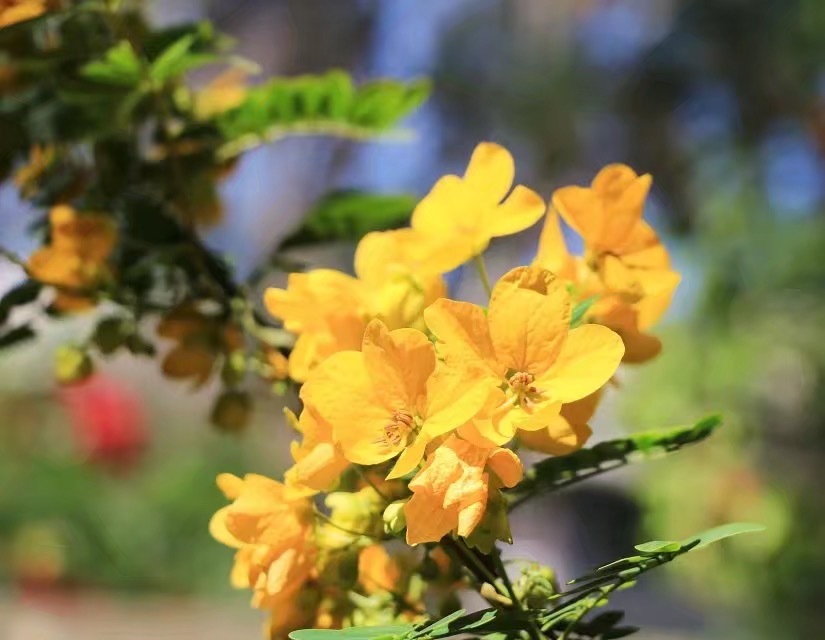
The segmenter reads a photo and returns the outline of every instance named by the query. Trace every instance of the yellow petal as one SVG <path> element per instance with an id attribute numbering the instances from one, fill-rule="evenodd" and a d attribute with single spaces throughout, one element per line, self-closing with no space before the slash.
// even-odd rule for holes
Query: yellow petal
<path id="1" fill-rule="evenodd" d="M 406 537 L 407 544 L 414 545 L 429 542 L 437 542 L 457 526 L 458 516 L 457 508 L 444 509 L 440 497 L 424 492 L 414 494 L 404 507 L 404 511 L 407 524 Z"/>
<path id="2" fill-rule="evenodd" d="M 222 473 L 217 476 L 216 481 L 217 486 L 228 500 L 235 500 L 240 493 L 243 487 L 243 480 L 231 473 Z"/>
<path id="3" fill-rule="evenodd" d="M 585 325 L 571 330 L 555 362 L 549 372 L 537 381 L 537 386 L 547 391 L 553 399 L 563 403 L 573 402 L 593 393 L 607 382 L 615 372 L 624 354 L 624 347 L 621 339 L 615 332 L 601 325 Z"/>
<path id="4" fill-rule="evenodd" d="M 512 487 L 519 483 L 523 476 L 523 466 L 518 456 L 512 450 L 501 448 L 497 448 L 489 456 L 487 462 L 488 467 L 496 474 L 505 487 Z"/>
<path id="5" fill-rule="evenodd" d="M 507 398 L 505 393 L 499 387 L 492 387 L 484 406 L 478 415 L 457 430 L 457 434 L 462 438 L 481 448 L 492 448 L 503 445 L 513 438 L 513 433 L 498 431 L 498 421 L 493 422 L 493 416 L 496 410 L 505 404 Z"/>
<path id="6" fill-rule="evenodd" d="M 616 332 L 621 338 L 625 347 L 624 362 L 631 363 L 639 363 L 648 361 L 657 355 L 661 350 L 661 343 L 659 339 L 643 332 L 640 310 L 644 310 L 648 313 L 654 313 L 665 310 L 670 299 L 669 295 L 643 298 L 639 303 L 632 305 L 625 302 L 618 296 L 608 296 L 596 303 L 593 308 L 595 318 L 602 324 Z M 647 319 L 652 322 L 650 315 Z"/>
<path id="7" fill-rule="evenodd" d="M 482 369 L 497 377 L 503 375 L 505 368 L 497 362 L 490 335 L 487 319 L 482 308 L 467 302 L 461 302 L 442 298 L 430 305 L 423 313 L 427 326 L 439 341 L 439 352 L 451 365 L 459 369 Z"/>
<path id="8" fill-rule="evenodd" d="M 563 416 L 558 414 L 544 429 L 532 431 L 519 431 L 518 438 L 527 448 L 551 455 L 560 456 L 569 454 L 582 448 L 592 434 L 590 427 L 585 423 L 573 423 Z"/>
<path id="9" fill-rule="evenodd" d="M 639 330 L 646 330 L 655 324 L 667 310 L 669 307 L 674 293 L 673 289 L 666 289 L 656 294 L 646 296 L 634 306 L 637 313 L 637 322 Z"/>
<path id="10" fill-rule="evenodd" d="M 420 433 L 412 444 L 406 447 L 397 460 L 390 472 L 386 477 L 387 480 L 397 479 L 409 473 L 418 466 L 422 459 L 427 445 L 432 439 L 425 433 Z"/>
<path id="11" fill-rule="evenodd" d="M 603 201 L 603 217 L 599 243 L 605 247 L 619 247 L 641 219 L 645 202 L 653 180 L 649 174 L 638 176 L 632 168 L 616 163 L 603 168 L 593 180 L 592 187 Z"/>
<path id="12" fill-rule="evenodd" d="M 601 239 L 602 220 L 604 216 L 601 200 L 592 189 L 576 186 L 569 186 L 557 189 L 552 196 L 552 205 L 559 213 L 568 225 L 581 235 L 586 244 L 595 244 Z"/>
<path id="13" fill-rule="evenodd" d="M 558 213 L 550 208 L 545 219 L 545 223 L 540 236 L 537 254 L 533 261 L 533 266 L 541 267 L 555 273 L 557 277 L 567 281 L 575 281 L 576 267 L 574 259 L 569 252 L 561 228 Z"/>
<path id="14" fill-rule="evenodd" d="M 477 418 L 457 429 L 456 434 L 461 438 L 480 448 L 494 448 L 506 444 L 512 437 L 502 434 L 495 430 L 492 421 L 488 418 Z"/>
<path id="15" fill-rule="evenodd" d="M 536 430 L 541 429 L 559 413 L 562 405 L 560 401 L 556 400 L 551 395 L 544 400 L 535 403 L 527 409 L 520 405 L 512 405 L 503 408 L 493 414 L 492 419 L 493 427 L 495 431 L 507 437 L 506 442 L 513 438 L 518 430 Z"/>
<path id="16" fill-rule="evenodd" d="M 448 247 L 444 240 L 449 239 L 452 253 L 451 263 L 458 266 L 486 249 L 490 238 L 480 221 L 489 219 L 489 211 L 496 205 L 486 201 L 463 180 L 457 176 L 449 175 L 439 179 L 430 192 L 419 203 L 413 212 L 411 219 L 411 228 L 427 237 L 434 247 L 440 247 L 434 253 L 438 255 L 441 269 L 445 266 L 447 256 L 443 251 Z"/>
<path id="17" fill-rule="evenodd" d="M 230 507 L 224 507 L 216 512 L 209 521 L 209 533 L 215 540 L 232 548 L 239 549 L 244 545 L 227 529 L 227 517 L 229 513 Z"/>
<path id="18" fill-rule="evenodd" d="M 267 309 L 273 316 L 282 320 L 286 329 L 295 332 L 312 330 L 319 331 L 328 329 L 328 317 L 346 313 L 358 315 L 362 305 L 362 284 L 347 274 L 331 269 L 317 269 L 304 273 L 290 273 L 287 289 L 271 288 L 267 289 L 264 295 L 264 303 Z"/>
<path id="19" fill-rule="evenodd" d="M 304 404 L 332 426 L 334 440 L 340 444 L 346 459 L 359 464 L 375 464 L 390 459 L 401 450 L 397 447 L 389 447 L 383 439 L 384 427 L 393 422 L 392 416 L 396 407 L 392 405 L 394 399 L 383 397 L 376 393 L 375 383 L 368 374 L 363 355 L 359 352 L 345 351 L 330 356 L 314 370 L 299 393 Z"/>
<path id="20" fill-rule="evenodd" d="M 485 482 L 483 485 L 483 495 L 478 496 L 476 500 L 463 504 L 459 511 L 456 529 L 457 534 L 464 537 L 469 537 L 482 520 L 484 515 L 487 502 L 488 486 Z"/>
<path id="21" fill-rule="evenodd" d="M 288 362 L 289 372 L 289 377 L 298 382 L 305 382 L 313 368 L 319 360 L 318 343 L 317 336 L 310 333 L 305 333 L 298 337 L 290 354 Z"/>
<path id="22" fill-rule="evenodd" d="M 329 491 L 336 485 L 341 475 L 349 465 L 349 461 L 341 454 L 332 442 L 322 442 L 317 444 L 289 469 L 285 472 L 284 480 L 287 485 L 305 486 L 317 491 Z"/>
<path id="23" fill-rule="evenodd" d="M 354 259 L 354 270 L 358 279 L 367 283 L 384 281 L 394 266 L 403 265 L 413 269 L 416 265 L 407 265 L 406 255 L 407 247 L 412 248 L 422 235 L 410 228 L 396 230 L 371 232 L 362 237 L 356 248 Z"/>
<path id="24" fill-rule="evenodd" d="M 413 329 L 400 329 L 390 332 L 381 320 L 373 320 L 366 328 L 362 349 L 365 366 L 375 388 L 375 392 L 385 398 L 393 408 L 415 408 L 419 399 L 426 395 L 428 379 L 435 369 L 436 363 L 435 348 L 423 332 Z"/>
<path id="25" fill-rule="evenodd" d="M 514 234 L 524 230 L 535 224 L 544 214 L 546 210 L 546 205 L 544 201 L 537 193 L 526 187 L 518 185 L 502 204 L 490 212 L 490 217 L 485 225 L 487 233 L 492 237 L 499 237 Z"/>
<path id="26" fill-rule="evenodd" d="M 496 284 L 491 297 L 488 317 L 489 329 L 497 360 L 507 368 L 538 375 L 546 371 L 554 361 L 568 332 L 570 321 L 570 302 L 566 286 L 549 271 L 536 267 L 519 267 L 506 273 Z"/>
<path id="27" fill-rule="evenodd" d="M 230 583 L 234 589 L 246 589 L 252 587 L 250 583 L 250 561 L 249 559 L 251 547 L 245 546 L 238 551 L 235 555 L 234 562 L 230 575 Z"/>
<path id="28" fill-rule="evenodd" d="M 510 190 L 515 176 L 515 165 L 512 155 L 503 147 L 497 144 L 489 142 L 482 142 L 475 147 L 463 179 L 470 188 L 482 195 L 483 198 L 494 204 L 501 202 Z"/>
<path id="29" fill-rule="evenodd" d="M 465 369 L 445 364 L 439 367 L 427 382 L 427 398 L 422 429 L 432 438 L 443 435 L 469 421 L 481 411 L 495 387 L 484 370 Z"/>

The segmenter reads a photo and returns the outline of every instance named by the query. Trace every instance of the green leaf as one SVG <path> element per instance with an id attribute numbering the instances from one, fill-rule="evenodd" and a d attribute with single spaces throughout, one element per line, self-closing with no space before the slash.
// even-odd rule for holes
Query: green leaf
<path id="1" fill-rule="evenodd" d="M 331 193 L 318 202 L 299 228 L 282 242 L 282 247 L 302 245 L 334 240 L 342 240 L 357 241 L 369 232 L 399 227 L 408 220 L 417 202 L 414 196 L 404 194 L 397 195 L 372 194 L 351 190 L 344 190 Z"/>
<path id="2" fill-rule="evenodd" d="M 42 284 L 34 280 L 27 280 L 8 291 L 0 300 L 0 325 L 4 324 L 8 319 L 12 310 L 16 307 L 28 304 L 36 300 L 42 288 Z"/>
<path id="3" fill-rule="evenodd" d="M 570 325 L 574 328 L 582 324 L 585 316 L 591 307 L 598 301 L 599 297 L 597 294 L 596 296 L 592 296 L 578 303 L 574 308 L 571 317 Z"/>
<path id="4" fill-rule="evenodd" d="M 292 631 L 288 636 L 293 640 L 388 640 L 401 638 L 413 630 L 414 625 L 388 625 L 390 626 L 356 627 L 338 630 L 322 629 L 307 629 Z"/>
<path id="5" fill-rule="evenodd" d="M 195 52 L 191 51 L 198 39 L 195 34 L 187 34 L 171 44 L 152 62 L 149 72 L 151 78 L 156 82 L 162 83 L 198 67 L 218 62 L 222 59 L 219 55 L 211 53 Z"/>
<path id="6" fill-rule="evenodd" d="M 6 333 L 0 334 L 0 349 L 3 349 L 14 346 L 34 338 L 36 334 L 32 328 L 26 325 L 7 331 Z"/>
<path id="7" fill-rule="evenodd" d="M 83 66 L 80 72 L 87 79 L 106 84 L 128 87 L 133 87 L 139 84 L 142 78 L 141 67 L 141 62 L 128 41 L 122 41 L 104 53 L 103 59 L 90 62 Z"/>
<path id="8" fill-rule="evenodd" d="M 745 533 L 760 532 L 767 528 L 763 525 L 752 523 L 729 523 L 711 529 L 681 541 L 682 546 L 693 545 L 692 549 L 700 549 L 718 541 L 734 536 Z"/>
<path id="9" fill-rule="evenodd" d="M 637 433 L 625 438 L 603 442 L 567 455 L 545 459 L 528 471 L 521 483 L 507 493 L 512 508 L 532 496 L 542 492 L 554 491 L 607 471 L 624 466 L 635 461 L 643 460 L 673 452 L 706 439 L 721 425 L 721 417 L 709 416 L 691 426 L 671 428 Z"/>
<path id="10" fill-rule="evenodd" d="M 498 616 L 498 611 L 494 610 L 485 611 L 476 621 L 469 622 L 461 626 L 463 632 L 479 628 L 493 621 Z"/>
<path id="11" fill-rule="evenodd" d="M 462 617 L 467 611 L 463 609 L 460 609 L 435 622 L 428 626 L 416 632 L 416 635 L 442 635 L 449 632 L 449 624 Z"/>
<path id="12" fill-rule="evenodd" d="M 644 554 L 649 554 L 670 553 L 679 551 L 682 547 L 681 543 L 673 541 L 652 541 L 636 545 L 634 548 Z"/>
<path id="13" fill-rule="evenodd" d="M 356 87 L 347 73 L 338 69 L 323 74 L 274 79 L 267 83 L 250 89 L 243 104 L 218 117 L 218 126 L 228 141 L 218 154 L 225 159 L 248 149 L 290 135 L 327 135 L 357 139 L 372 138 L 384 133 L 421 104 L 429 96 L 430 87 L 427 81 L 402 82 L 388 79 L 372 81 Z"/>
<path id="14" fill-rule="evenodd" d="M 633 586 L 641 574 L 667 563 L 684 554 L 730 536 L 764 530 L 763 526 L 749 523 L 733 523 L 714 528 L 681 541 L 651 541 L 635 546 L 643 554 L 616 560 L 569 582 L 571 588 L 553 597 L 553 607 L 538 616 L 543 630 L 561 631 L 566 638 L 572 633 L 577 638 L 622 638 L 635 632 L 635 627 L 617 627 L 623 616 L 617 612 L 607 612 L 586 621 L 585 616 L 592 608 L 604 604 L 614 592 Z"/>

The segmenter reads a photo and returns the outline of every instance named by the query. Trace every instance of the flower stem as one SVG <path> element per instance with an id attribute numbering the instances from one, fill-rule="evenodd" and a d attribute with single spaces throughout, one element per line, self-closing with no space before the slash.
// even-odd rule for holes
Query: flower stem
<path id="1" fill-rule="evenodd" d="M 517 609 L 525 612 L 525 607 L 519 598 L 508 575 L 501 558 L 501 553 L 498 548 L 494 548 L 490 556 L 494 563 L 495 569 L 504 585 L 510 598 Z M 535 621 L 531 620 L 529 627 L 528 632 L 532 640 L 539 640 L 543 637 L 541 631 Z"/>
<path id="2" fill-rule="evenodd" d="M 478 254 L 474 259 L 477 270 L 488 298 L 490 298 L 492 293 L 492 289 L 489 278 L 485 262 L 482 254 Z"/>

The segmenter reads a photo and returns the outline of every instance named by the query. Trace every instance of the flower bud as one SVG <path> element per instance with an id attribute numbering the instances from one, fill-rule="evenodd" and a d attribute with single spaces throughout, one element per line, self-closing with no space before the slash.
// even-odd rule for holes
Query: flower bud
<path id="1" fill-rule="evenodd" d="M 248 424 L 252 411 L 252 401 L 250 395 L 246 392 L 234 390 L 226 390 L 219 396 L 212 410 L 211 421 L 214 425 L 223 431 L 236 433 L 242 431 Z"/>
<path id="2" fill-rule="evenodd" d="M 62 384 L 69 384 L 81 382 L 89 377 L 94 372 L 94 366 L 92 361 L 87 352 L 83 349 L 77 346 L 71 345 L 64 345 L 59 348 L 55 355 L 55 360 L 54 369 L 57 380 Z"/>
<path id="3" fill-rule="evenodd" d="M 384 529 L 386 534 L 393 535 L 399 535 L 406 527 L 406 519 L 404 510 L 407 500 L 397 500 L 387 506 L 383 513 Z"/>

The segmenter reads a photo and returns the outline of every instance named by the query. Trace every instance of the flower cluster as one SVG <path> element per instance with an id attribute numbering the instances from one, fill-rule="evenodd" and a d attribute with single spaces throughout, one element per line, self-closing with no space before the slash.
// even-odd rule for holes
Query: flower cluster
<path id="1" fill-rule="evenodd" d="M 5 27 L 32 19 L 40 16 L 48 11 L 50 3 L 45 0 L 4 0 L 0 5 L 0 28 Z"/>
<path id="2" fill-rule="evenodd" d="M 651 180 L 620 164 L 601 170 L 590 188 L 568 187 L 556 190 L 534 262 L 508 270 L 490 289 L 488 305 L 482 306 L 448 298 L 443 274 L 474 258 L 487 282 L 481 256 L 493 238 L 523 231 L 540 220 L 548 208 L 537 193 L 521 185 L 514 187 L 513 157 L 501 146 L 484 142 L 476 148 L 464 176 L 443 176 L 413 212 L 410 228 L 367 234 L 356 249 L 354 276 L 323 268 L 291 275 L 286 289 L 267 290 L 266 306 L 297 338 L 288 363 L 290 377 L 301 382 L 302 413 L 287 416 L 302 438 L 291 447 L 294 462 L 281 483 L 257 476 L 218 479 L 232 505 L 217 513 L 212 529 L 216 539 L 238 549 L 232 583 L 255 590 L 253 605 L 273 612 L 273 636 L 298 624 L 321 626 L 353 624 L 377 592 L 390 593 L 382 620 L 421 614 L 423 593 L 376 543 L 403 535 L 407 544 L 425 552 L 414 575 L 426 575 L 444 541 L 460 540 L 462 545 L 489 553 L 496 540 L 511 542 L 505 490 L 518 484 L 523 474 L 521 447 L 558 456 L 580 449 L 591 434 L 588 422 L 621 361 L 642 362 L 659 351 L 659 342 L 646 331 L 665 309 L 678 279 L 655 233 L 641 218 Z M 572 256 L 565 247 L 558 214 L 584 238 L 584 256 Z M 302 620 L 293 618 L 298 592 L 317 606 L 300 605 Z M 327 491 L 326 510 L 316 508 L 312 496 Z M 350 580 L 341 580 L 342 563 L 351 565 Z M 343 582 L 358 597 L 342 597 Z M 437 575 L 448 581 L 449 561 Z M 381 564 L 379 579 L 363 577 L 378 570 L 373 564 Z"/>
<path id="3" fill-rule="evenodd" d="M 27 269 L 32 277 L 55 287 L 57 291 L 54 305 L 57 310 L 67 312 L 84 310 L 95 306 L 94 289 L 112 276 L 107 262 L 114 249 L 117 237 L 116 230 L 111 218 L 98 214 L 78 211 L 66 205 L 59 205 L 52 208 L 49 215 L 50 233 L 50 243 L 34 252 L 28 259 Z"/>

